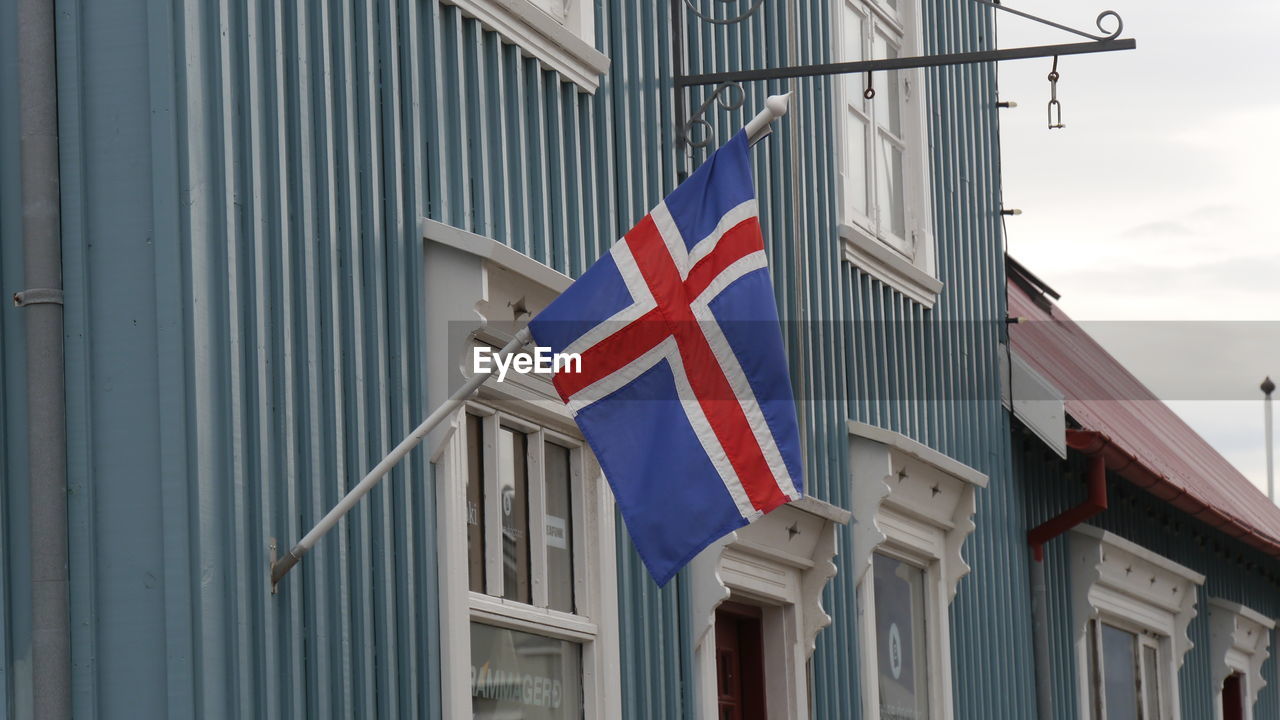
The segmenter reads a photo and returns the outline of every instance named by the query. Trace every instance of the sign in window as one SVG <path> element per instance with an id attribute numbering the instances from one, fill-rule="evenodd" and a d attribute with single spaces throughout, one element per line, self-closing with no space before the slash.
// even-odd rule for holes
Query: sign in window
<path id="1" fill-rule="evenodd" d="M 881 720 L 924 720 L 929 717 L 928 684 L 928 660 L 926 640 L 925 593 L 925 570 L 916 566 L 878 553 L 873 556 L 873 576 Z"/>
<path id="2" fill-rule="evenodd" d="M 581 720 L 583 713 L 581 646 L 573 642 L 472 622 L 471 627 L 471 679 L 473 718 L 481 720 Z"/>

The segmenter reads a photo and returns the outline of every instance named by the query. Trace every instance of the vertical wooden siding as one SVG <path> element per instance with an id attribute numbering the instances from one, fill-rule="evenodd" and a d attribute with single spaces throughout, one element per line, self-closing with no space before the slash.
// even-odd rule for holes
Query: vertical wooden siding
<path id="1" fill-rule="evenodd" d="M 1195 616 L 1187 631 L 1194 646 L 1187 654 L 1178 676 L 1182 718 L 1213 718 L 1216 690 L 1210 680 L 1208 598 L 1217 597 L 1245 605 L 1268 617 L 1280 617 L 1280 572 L 1274 559 L 1186 516 L 1112 474 L 1109 480 L 1108 509 L 1089 522 L 1123 537 L 1207 576 L 1204 585 L 1199 589 Z M 1014 470 L 1019 482 L 1026 487 L 1026 524 L 1035 525 L 1083 500 L 1086 465 L 1077 459 L 1067 462 L 1053 455 L 1028 433 L 1015 434 Z M 1074 632 L 1070 598 L 1071 581 L 1068 569 L 1068 543 L 1064 538 L 1046 545 L 1046 576 L 1049 582 L 1052 660 L 1055 678 L 1056 720 L 1081 717 L 1076 695 L 1077 676 L 1073 644 Z M 1272 632 L 1270 656 L 1261 669 L 1268 686 L 1262 689 L 1254 709 L 1254 718 L 1280 717 L 1280 684 L 1275 645 L 1277 633 Z"/>
<path id="2" fill-rule="evenodd" d="M 309 558 L 276 598 L 267 595 L 264 558 L 270 536 L 287 545 L 426 410 L 418 217 L 423 215 L 495 238 L 572 275 L 579 272 L 703 156 L 684 159 L 674 145 L 670 3 L 600 3 L 596 37 L 614 64 L 596 95 L 588 96 L 450 7 L 428 0 L 145 4 L 60 0 L 59 59 L 63 130 L 77 711 L 78 716 L 431 716 L 438 713 L 433 500 L 429 463 L 415 455 Z M 776 91 L 798 90 L 793 114 L 753 153 L 762 212 L 806 436 L 807 477 L 812 494 L 848 507 L 845 418 L 852 417 L 908 434 L 992 475 L 966 555 L 974 567 L 952 609 L 957 717 L 1027 717 L 1031 713 L 1029 643 L 1020 497 L 1007 472 L 1007 426 L 998 405 L 994 353 L 1003 315 L 992 67 L 932 70 L 930 128 L 940 275 L 947 287 L 936 309 L 926 311 L 839 260 L 830 79 L 751 84 L 741 110 L 711 114 L 722 141 Z M 658 592 L 620 531 L 619 563 L 625 716 L 668 719 L 690 714 L 688 613 L 680 579 Z M 684 30 L 691 72 L 830 60 L 831 2 L 768 2 L 750 22 L 726 29 L 691 21 Z M 843 566 L 824 601 L 837 622 L 820 636 L 813 669 L 818 717 L 843 718 L 859 706 L 856 617 L 851 571 Z M 928 51 L 990 47 L 986 12 L 927 1 Z M 4 216 L 3 272 L 12 275 L 11 221 Z M 8 163 L 0 176 L 0 202 L 15 198 Z M 1010 674 L 986 670 L 995 655 L 1009 658 Z M 23 534 L 10 509 L 2 531 Z"/>
<path id="3" fill-rule="evenodd" d="M 416 453 L 315 550 L 274 598 L 268 593 L 265 562 L 271 537 L 287 546 L 426 412 L 419 217 L 426 216 L 496 238 L 565 272 L 577 273 L 618 233 L 612 145 L 608 84 L 592 99 L 448 6 L 434 2 L 118 3 L 112 6 L 65 0 L 59 29 L 67 255 L 76 709 L 79 717 L 431 717 L 439 714 L 434 497 L 429 463 Z M 675 592 L 651 599 L 675 630 Z"/>

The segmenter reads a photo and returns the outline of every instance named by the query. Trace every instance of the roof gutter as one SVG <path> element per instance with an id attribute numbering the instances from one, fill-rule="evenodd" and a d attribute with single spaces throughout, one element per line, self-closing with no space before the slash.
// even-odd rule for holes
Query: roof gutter
<path id="1" fill-rule="evenodd" d="M 1203 523 L 1264 552 L 1274 557 L 1280 557 L 1280 543 L 1262 535 L 1249 523 L 1202 502 L 1147 465 L 1133 454 L 1120 446 L 1104 433 L 1098 431 L 1068 430 L 1068 446 L 1089 456 L 1104 458 L 1107 468 L 1123 477 L 1128 481 Z"/>

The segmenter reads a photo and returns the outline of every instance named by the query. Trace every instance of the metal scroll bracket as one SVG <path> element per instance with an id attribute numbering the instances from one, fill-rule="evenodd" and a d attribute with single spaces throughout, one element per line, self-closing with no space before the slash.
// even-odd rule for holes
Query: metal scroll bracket
<path id="1" fill-rule="evenodd" d="M 833 63 L 822 63 L 787 67 L 689 74 L 678 72 L 675 76 L 677 118 L 684 115 L 684 90 L 689 87 L 712 85 L 717 86 L 680 126 L 677 132 L 677 141 L 688 148 L 702 148 L 715 142 L 714 130 L 705 116 L 716 103 L 728 111 L 742 107 L 746 97 L 743 82 L 838 75 L 852 73 L 868 73 L 868 88 L 872 72 L 944 66 L 1128 50 L 1137 48 L 1133 38 L 1119 38 L 1124 26 L 1120 14 L 1110 10 L 1103 11 L 1095 18 L 1096 32 L 1077 29 L 1001 4 L 994 0 L 967 0 L 1087 39 L 1083 41 L 1060 44 Z M 702 21 L 722 26 L 746 22 L 763 6 L 765 0 L 679 0 L 687 14 Z M 673 18 L 673 29 L 677 34 L 673 43 L 677 68 L 683 65 L 683 44 L 680 32 L 681 24 Z M 702 8 L 713 2 L 720 4 L 721 13 L 709 12 Z"/>

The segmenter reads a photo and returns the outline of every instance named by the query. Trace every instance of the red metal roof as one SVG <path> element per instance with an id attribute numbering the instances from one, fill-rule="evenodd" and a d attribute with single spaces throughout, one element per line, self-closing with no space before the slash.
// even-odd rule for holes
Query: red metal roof
<path id="1" fill-rule="evenodd" d="M 1194 517 L 1272 555 L 1280 558 L 1280 509 L 1143 384 L 1045 296 L 1035 296 L 1022 285 L 1034 286 L 1024 277 L 1020 283 L 1013 272 L 1008 283 L 1009 315 L 1024 318 L 1023 323 L 1009 326 L 1012 349 L 1065 395 L 1065 411 L 1085 429 L 1099 434 L 1097 443 L 1086 452 L 1105 455 L 1109 468 Z"/>

